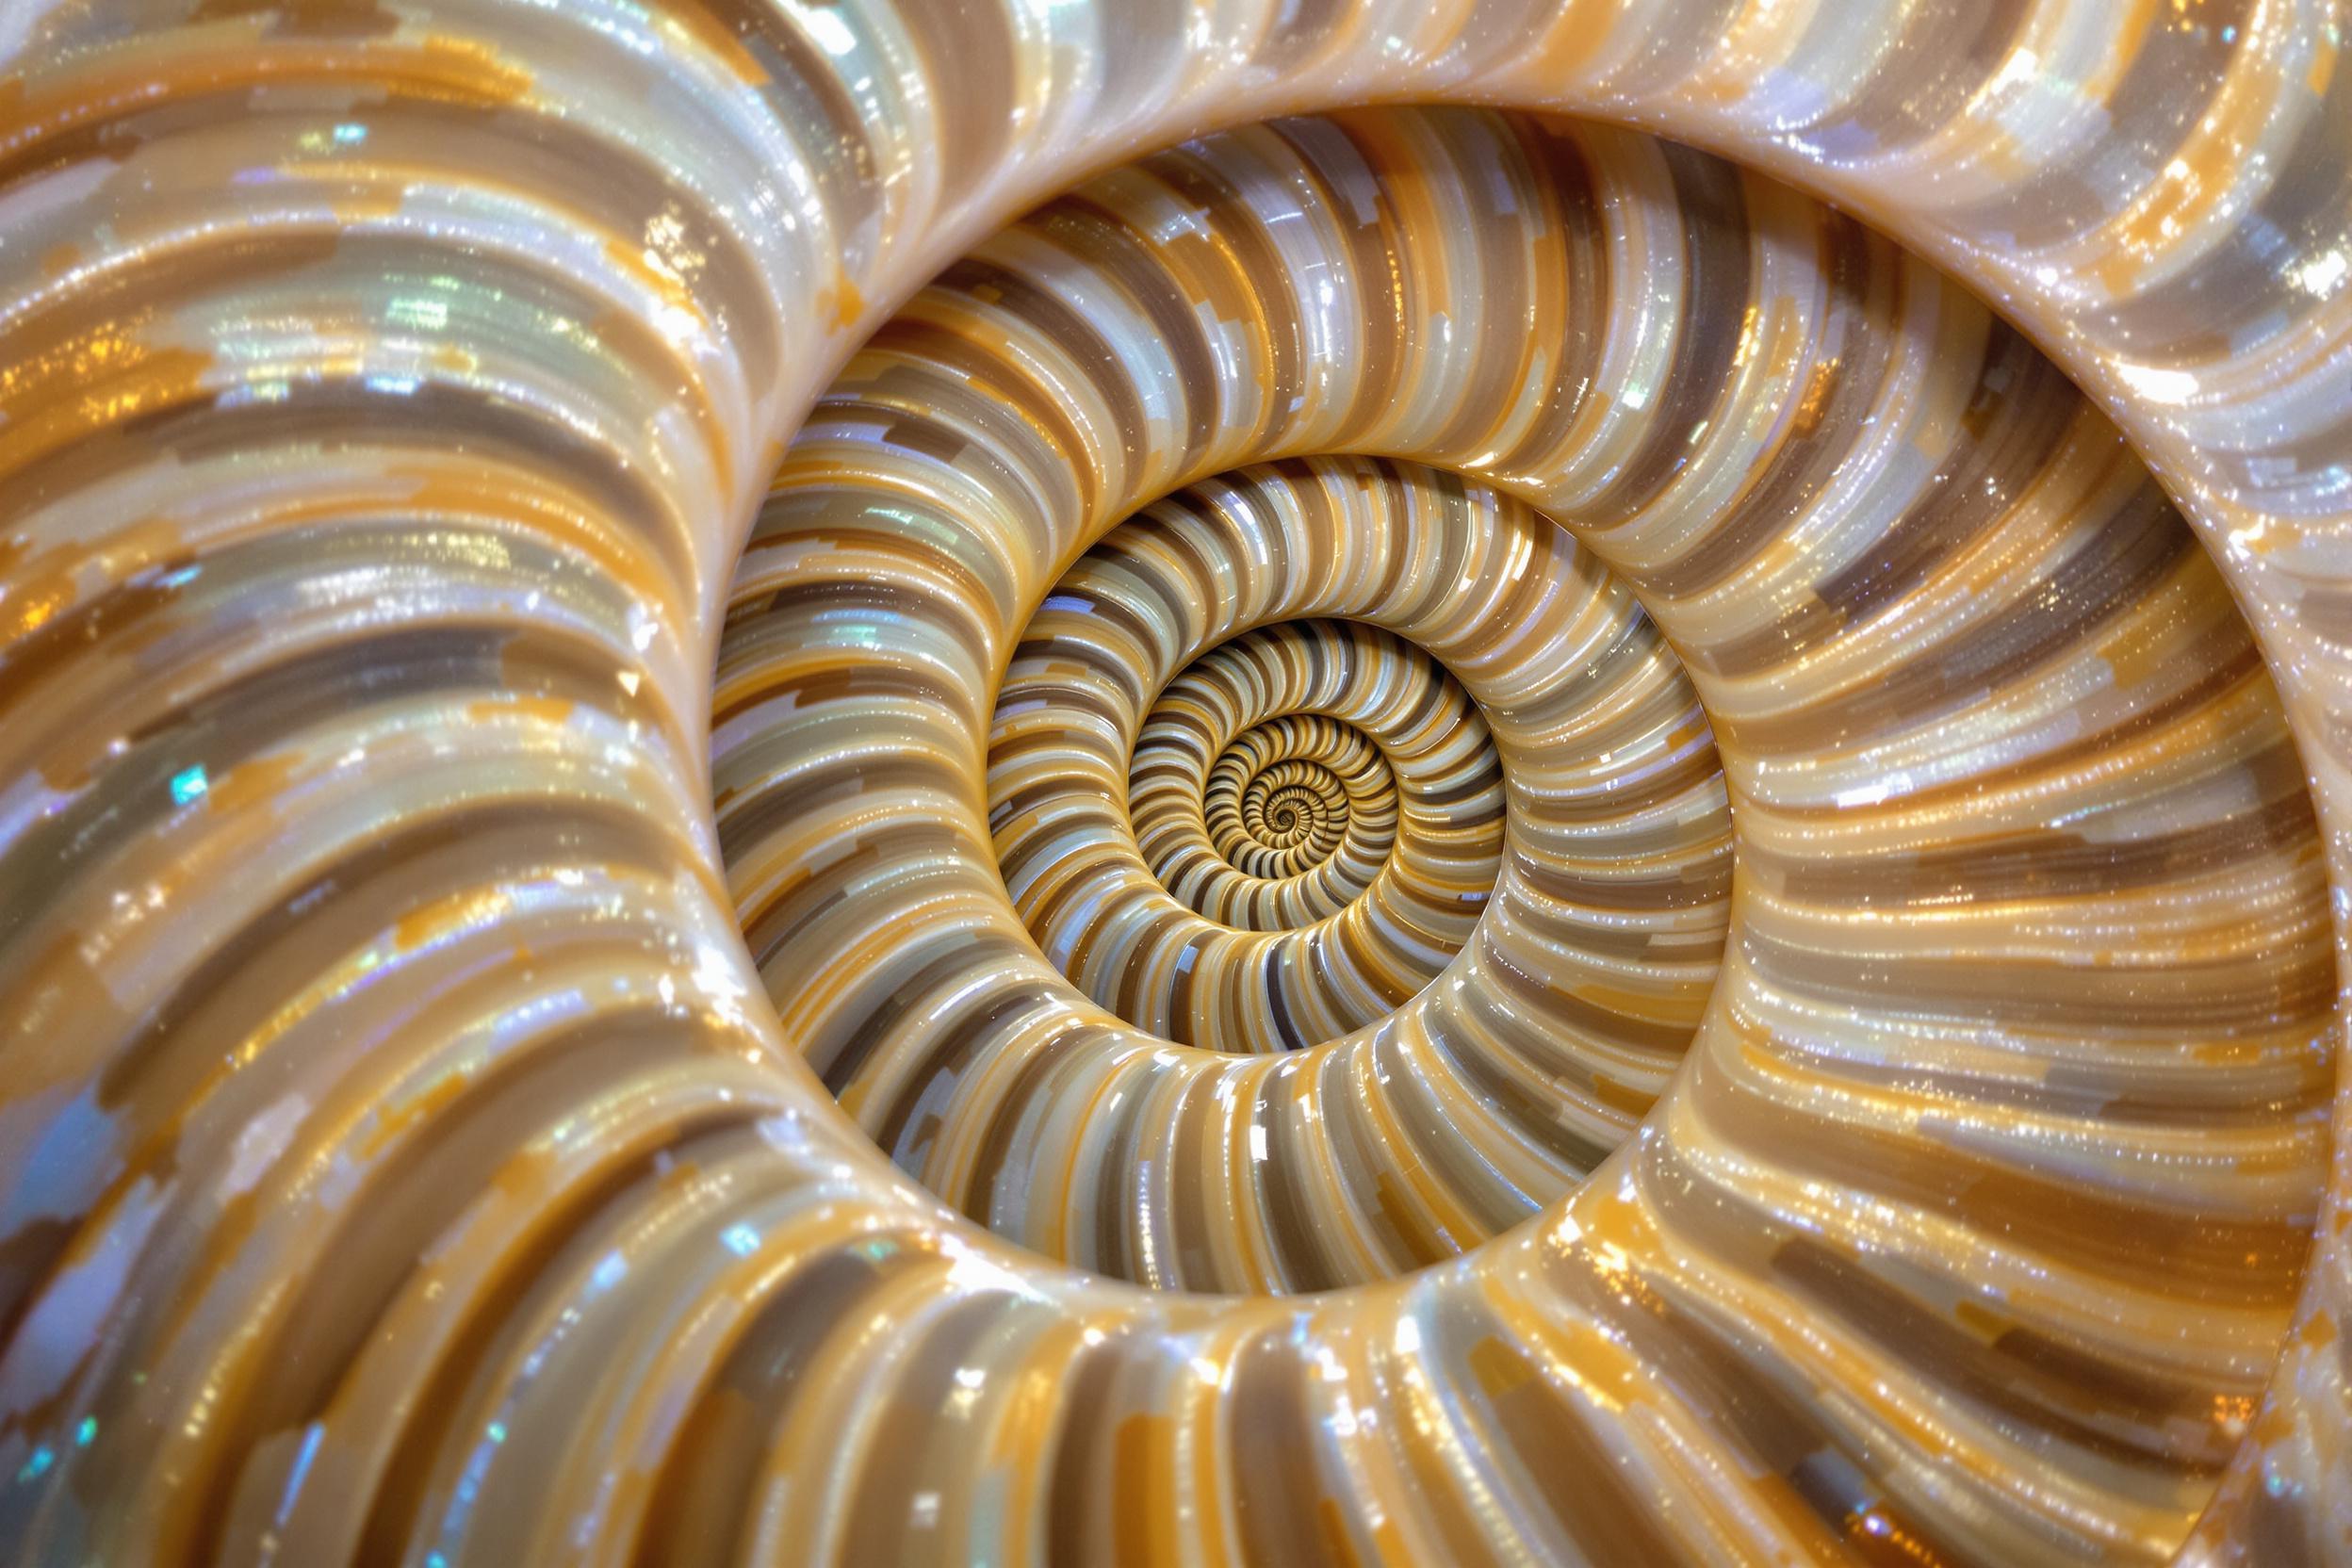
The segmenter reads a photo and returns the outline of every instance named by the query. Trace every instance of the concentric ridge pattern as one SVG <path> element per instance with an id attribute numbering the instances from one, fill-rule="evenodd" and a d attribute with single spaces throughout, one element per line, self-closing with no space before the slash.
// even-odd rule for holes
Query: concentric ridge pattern
<path id="1" fill-rule="evenodd" d="M 1648 0 L 24 0 L 0 13 L 0 1547 L 27 1563 L 2047 1561 L 2352 1561 L 2352 1127 L 2341 1103 L 2341 923 L 2352 905 L 2352 106 L 2340 4 Z"/>

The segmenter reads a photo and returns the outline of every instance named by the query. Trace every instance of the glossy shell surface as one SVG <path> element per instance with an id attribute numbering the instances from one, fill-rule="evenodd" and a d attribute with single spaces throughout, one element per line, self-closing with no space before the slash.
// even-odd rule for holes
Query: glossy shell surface
<path id="1" fill-rule="evenodd" d="M 2352 1162 L 2339 1067 L 2352 832 L 2352 106 L 2341 5 L 2076 0 L 21 0 L 0 17 L 0 1544 L 27 1563 L 1928 1562 L 2352 1562 Z"/>

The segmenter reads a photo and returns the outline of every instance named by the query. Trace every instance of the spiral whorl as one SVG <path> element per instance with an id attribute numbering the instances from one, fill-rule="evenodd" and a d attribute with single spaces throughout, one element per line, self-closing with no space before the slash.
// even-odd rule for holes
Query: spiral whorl
<path id="1" fill-rule="evenodd" d="M 1158 881 L 1196 912 L 1244 930 L 1285 929 L 1335 913 L 1364 894 L 1394 848 L 1398 812 L 1396 776 L 1379 744 L 1355 727 L 1315 712 L 1266 719 L 1233 734 L 1232 695 L 1216 685 L 1217 671 L 1188 685 L 1199 686 L 1155 705 L 1156 720 L 1148 722 L 1131 774 L 1130 801 L 1138 842 Z M 1203 778 L 1212 702 L 1221 696 L 1228 737 Z M 1478 760 L 1491 771 L 1493 758 L 1482 747 Z M 1412 672 L 1428 679 L 1426 665 Z"/>
<path id="2" fill-rule="evenodd" d="M 1003 678 L 990 747 L 992 860 L 972 865 L 975 898 L 1000 873 L 1025 929 L 1102 1012 L 1045 1001 L 1018 952 L 950 928 L 936 948 L 914 939 L 877 1027 L 821 1068 L 888 1150 L 942 1194 L 1031 1245 L 1097 1269 L 1185 1288 L 1297 1291 L 1375 1278 L 1451 1255 L 1554 1198 L 1619 1142 L 1663 1087 L 1695 1028 L 1722 950 L 1730 853 L 1722 781 L 1696 697 L 1632 599 L 1555 525 L 1522 504 L 1417 467 L 1334 459 L 1245 471 L 1171 497 L 1116 530 L 1045 592 Z M 1126 814 L 1126 773 L 1151 715 L 1243 685 L 1269 715 L 1310 704 L 1376 740 L 1399 785 L 1396 845 L 1360 898 L 1296 930 L 1243 932 L 1194 911 L 1153 874 Z M 760 584 L 738 597 L 732 686 L 802 724 L 821 712 L 781 661 L 754 664 L 754 651 L 806 645 L 780 624 L 789 599 Z M 783 821 L 766 802 L 807 782 L 788 774 L 727 800 L 721 820 Z M 764 743 L 748 705 L 717 765 L 722 781 Z M 1165 1049 L 1169 1040 L 1231 1054 L 1331 1047 L 1296 1060 L 1245 1063 Z M 806 993 L 791 943 L 770 950 L 772 994 Z M 784 845 L 732 839 L 740 875 Z M 1298 623 L 1326 615 L 1387 629 L 1307 632 Z M 1251 712 L 1201 731 L 1209 747 Z"/>
<path id="3" fill-rule="evenodd" d="M 2340 4 L 1650 0 L 26 0 L 0 8 L 0 1539 L 29 1564 L 1889 1562 L 2298 1564 L 2352 1560 L 2352 1125 L 2340 1070 L 2342 933 L 2352 906 L 2352 96 Z"/>
<path id="4" fill-rule="evenodd" d="M 1273 721 L 1252 727 L 1218 755 L 1216 775 L 1201 792 L 1199 828 L 1217 855 L 1244 875 L 1261 879 L 1295 876 L 1327 864 L 1361 817 L 1396 816 L 1394 775 L 1385 769 L 1377 747 L 1359 731 L 1331 719 L 1312 715 Z M 1166 886 L 1170 879 L 1155 855 L 1154 871 Z M 1387 845 L 1374 841 L 1365 847 L 1383 858 Z"/>
<path id="5" fill-rule="evenodd" d="M 2281 1323 L 2322 1163 L 2330 991 L 2312 826 L 2274 691 L 2211 564 L 2111 427 L 2020 337 L 1911 256 L 1771 184 L 1639 138 L 1474 114 L 1378 115 L 1267 126 L 1185 145 L 1047 205 L 949 270 L 851 363 L 787 460 L 745 555 L 721 671 L 720 823 L 746 929 L 784 1021 L 844 1103 L 908 1171 L 1004 1235 L 1097 1270 L 1188 1289 L 1292 1290 L 1368 1279 L 1441 1258 L 1544 1201 L 1620 1141 L 1688 1050 L 1687 1064 L 1613 1184 L 1576 1188 L 1548 1242 L 1723 1358 L 1709 1302 L 1733 1278 L 1768 1363 L 1869 1388 L 1826 1442 L 1869 1446 L 1952 1377 L 2014 1391 L 2002 1420 L 2056 1421 L 2095 1385 L 2131 1385 L 2132 1451 L 2194 1472 L 2225 1452 Z M 1173 1050 L 1031 959 L 971 799 L 998 667 L 1067 618 L 1072 669 L 1112 722 L 1072 754 L 1134 907 L 1194 921 L 1121 842 L 1122 743 L 1155 689 L 1209 640 L 1297 613 L 1347 614 L 1407 634 L 1463 682 L 1494 731 L 1511 825 L 1504 872 L 1473 939 L 1436 982 L 1379 1023 L 1302 1054 L 1241 1060 Z M 971 923 L 825 929 L 805 914 L 832 884 L 792 877 L 816 823 L 767 839 L 734 825 L 781 820 L 755 760 L 765 711 L 811 735 L 824 711 L 792 655 L 885 570 L 938 609 L 926 668 L 960 668 L 955 701 L 889 722 L 904 754 L 965 759 L 907 803 L 975 814 L 924 873 Z M 1654 904 L 1585 869 L 1576 760 L 1606 758 L 1668 801 L 1624 842 L 1665 847 L 1707 819 L 1711 728 L 1735 830 L 1742 909 L 1714 967 L 1704 878 Z M 2018 1506 L 2032 1437 L 1996 1422 L 1972 1509 Z M 1335 448 L 1405 453 L 1498 483 L 1359 459 L 1236 468 L 1266 455 Z M 1642 673 L 1614 708 L 1563 675 L 1611 657 Z M 1407 632 L 1345 595 L 1382 592 L 1454 619 Z M 1930 1316 L 1976 1324 L 1934 1372 L 1911 1361 Z M 1654 739 L 1651 752 L 1581 746 L 1577 728 L 1614 716 Z M 1051 420 L 1009 423 L 969 387 L 1020 388 Z M 890 555 L 810 550 L 887 516 Z M 1653 967 L 1625 945 L 1681 939 L 1692 968 Z M 2152 1273 L 2117 1236 L 2170 1236 Z M 1063 599 L 1074 566 L 1116 611 Z M 1648 1345 L 1614 1305 L 1594 1332 Z M 1207 327 L 1184 301 L 1234 302 Z M 1482 333 L 1483 312 L 1536 329 Z"/>
<path id="6" fill-rule="evenodd" d="M 1505 820 L 1501 772 L 1487 727 L 1458 683 L 1408 644 L 1367 628 L 1298 620 L 1239 635 L 1168 679 L 1141 724 L 1106 694 L 1136 672 L 1103 667 L 1103 646 L 1070 620 L 1107 612 L 1071 574 L 1061 585 L 1050 629 L 1032 622 L 1030 647 L 1007 674 L 991 746 L 991 820 L 1013 903 L 1050 960 L 1104 1007 L 1165 1038 L 1226 1051 L 1295 1050 L 1380 1021 L 1429 983 L 1468 939 L 1499 873 Z M 1120 751 L 1134 753 L 1133 833 L 1120 832 L 1121 801 L 1100 792 Z M 1110 712 L 1113 744 L 1094 768 L 1073 759 L 1070 736 Z M 1371 870 L 1357 888 L 1333 858 L 1353 830 L 1352 859 Z M 1275 919 L 1268 913 L 1303 901 L 1322 908 L 1308 918 Z M 1226 919 L 1217 910 L 1240 902 L 1258 913 L 1252 925 Z M 1364 815 L 1358 829 L 1348 786 L 1324 760 L 1346 764 Z M 1185 921 L 1171 899 L 1201 917 Z"/>

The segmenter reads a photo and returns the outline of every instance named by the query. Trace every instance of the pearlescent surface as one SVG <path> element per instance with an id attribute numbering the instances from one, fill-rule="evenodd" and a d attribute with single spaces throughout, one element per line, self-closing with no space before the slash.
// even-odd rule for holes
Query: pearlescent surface
<path id="1" fill-rule="evenodd" d="M 2352 108 L 2338 7 L 1966 0 L 1223 0 L 28 2 L 0 12 L 0 1537 L 27 1562 L 2352 1561 L 2352 1182 L 2339 1102 L 2342 912 L 2352 907 Z"/>

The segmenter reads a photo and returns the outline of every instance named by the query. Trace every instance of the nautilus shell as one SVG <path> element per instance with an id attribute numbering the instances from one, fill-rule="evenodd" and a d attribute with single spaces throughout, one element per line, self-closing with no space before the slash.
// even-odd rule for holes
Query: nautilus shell
<path id="1" fill-rule="evenodd" d="M 2340 1116 L 2352 791 L 2352 13 L 2307 0 L 9 0 L 0 46 L 0 1557 L 34 1564 L 995 1563 L 2352 1563 L 2352 1116 Z"/>

